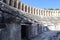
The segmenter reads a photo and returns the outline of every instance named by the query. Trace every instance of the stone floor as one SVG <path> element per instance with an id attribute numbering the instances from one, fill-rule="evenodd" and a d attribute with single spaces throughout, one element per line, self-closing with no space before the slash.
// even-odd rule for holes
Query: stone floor
<path id="1" fill-rule="evenodd" d="M 40 35 L 37 37 L 33 39 L 30 40 L 60 40 L 60 32 L 52 31 L 48 31 L 50 32 L 45 32 Z"/>

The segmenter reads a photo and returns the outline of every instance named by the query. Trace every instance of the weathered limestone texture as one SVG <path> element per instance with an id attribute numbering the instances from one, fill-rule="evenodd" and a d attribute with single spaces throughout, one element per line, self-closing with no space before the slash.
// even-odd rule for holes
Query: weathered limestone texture
<path id="1" fill-rule="evenodd" d="M 21 40 L 21 31 L 20 18 L 15 16 L 17 15 L 16 14 L 18 15 L 18 12 L 15 11 L 8 6 L 7 6 L 4 4 L 0 2 L 0 40 Z M 3 6 L 2 7 L 2 5 L 3 5 Z"/>
<path id="2" fill-rule="evenodd" d="M 10 23 L 6 24 L 6 29 L 5 27 L 2 31 L 2 40 L 21 40 L 21 26 L 19 24 L 13 23 L 8 24 Z"/>
<path id="3" fill-rule="evenodd" d="M 37 36 L 38 34 L 38 29 L 36 28 L 38 28 L 37 25 L 38 24 L 32 24 L 31 31 L 31 37 Z"/>
<path id="4" fill-rule="evenodd" d="M 24 14 L 24 13 L 18 10 L 16 10 L 8 5 L 5 4 L 6 3 L 0 2 L 0 38 L 1 40 L 25 40 L 26 39 L 26 40 L 30 40 L 30 39 L 34 38 L 37 36 L 42 32 L 42 26 L 41 26 L 35 21 L 28 17 L 27 15 Z M 16 4 L 18 4 L 18 1 L 17 0 L 15 1 L 16 2 Z M 16 8 L 19 6 L 15 5 Z M 14 4 L 11 5 L 14 6 Z M 27 9 L 28 9 L 28 6 L 27 6 Z M 11 0 L 10 1 L 13 2 Z M 8 3 L 9 5 L 10 3 Z M 28 10 L 27 11 L 28 12 Z M 8 2 L 8 1 L 7 1 Z M 17 1 L 17 2 L 16 1 Z M 32 17 L 32 16 L 31 16 Z"/>
<path id="5" fill-rule="evenodd" d="M 38 31 L 39 36 L 42 32 L 42 25 L 41 24 L 37 24 L 38 30 Z"/>

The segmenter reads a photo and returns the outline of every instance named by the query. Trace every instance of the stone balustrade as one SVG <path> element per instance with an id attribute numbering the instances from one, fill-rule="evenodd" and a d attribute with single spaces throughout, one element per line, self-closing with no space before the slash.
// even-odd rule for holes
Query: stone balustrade
<path id="1" fill-rule="evenodd" d="M 60 10 L 52 10 L 44 9 L 40 9 L 33 7 L 27 5 L 18 0 L 0 0 L 7 4 L 18 9 L 23 11 L 24 12 L 28 13 L 39 16 L 44 16 L 48 17 L 46 16 L 51 17 L 52 16 L 53 17 L 58 16 L 59 18 L 60 14 Z"/>

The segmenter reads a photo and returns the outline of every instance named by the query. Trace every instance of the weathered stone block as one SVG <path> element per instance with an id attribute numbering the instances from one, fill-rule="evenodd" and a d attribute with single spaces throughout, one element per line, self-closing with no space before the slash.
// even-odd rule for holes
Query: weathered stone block
<path id="1" fill-rule="evenodd" d="M 21 26 L 20 25 L 15 23 L 10 23 L 12 24 L 6 24 L 6 28 L 3 29 L 5 30 L 2 30 L 2 40 L 21 40 Z"/>

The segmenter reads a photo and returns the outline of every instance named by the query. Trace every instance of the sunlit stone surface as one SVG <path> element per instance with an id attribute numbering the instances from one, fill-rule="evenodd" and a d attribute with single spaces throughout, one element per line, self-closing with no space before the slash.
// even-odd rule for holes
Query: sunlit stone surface
<path id="1" fill-rule="evenodd" d="M 34 8 L 24 4 L 25 3 L 20 2 L 17 0 L 0 0 L 0 40 L 60 40 L 60 10 L 52 10 L 54 11 L 44 9 L 40 9 Z"/>

